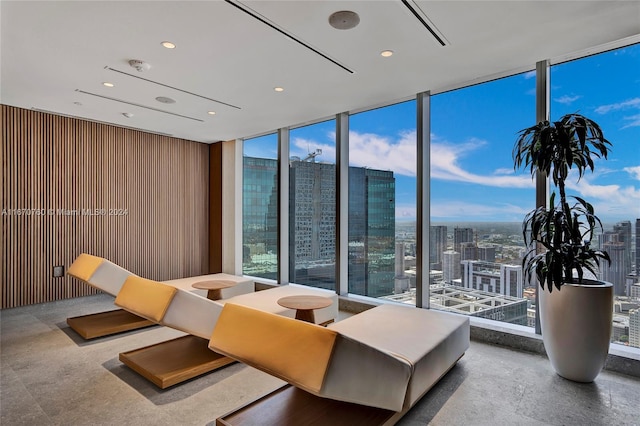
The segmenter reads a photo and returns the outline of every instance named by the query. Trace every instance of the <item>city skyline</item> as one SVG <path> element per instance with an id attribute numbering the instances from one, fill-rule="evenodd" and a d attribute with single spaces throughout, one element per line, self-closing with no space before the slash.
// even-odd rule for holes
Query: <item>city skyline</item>
<path id="1" fill-rule="evenodd" d="M 535 123 L 535 72 L 521 74 L 436 95 L 431 96 L 431 220 L 437 222 L 454 222 L 460 220 L 484 222 L 518 222 L 534 205 L 534 184 L 526 170 L 513 171 L 511 153 L 518 131 Z M 553 66 L 550 73 L 551 89 L 551 119 L 557 119 L 564 113 L 578 112 L 598 122 L 613 146 L 609 161 L 597 160 L 594 174 L 588 173 L 578 182 L 571 178 L 567 185 L 571 194 L 584 197 L 593 204 L 597 214 L 604 222 L 611 223 L 640 217 L 640 82 L 634 70 L 640 69 L 640 45 L 632 46 Z M 410 100 L 399 104 L 355 114 L 350 117 L 349 148 L 350 165 L 393 171 L 397 181 L 396 206 L 396 221 L 415 220 L 416 181 L 415 176 L 415 100 Z M 335 121 L 331 120 L 291 130 L 290 155 L 303 158 L 310 152 L 321 149 L 320 162 L 335 162 Z M 259 143 L 252 143 L 245 151 L 246 155 L 276 159 L 276 145 L 264 147 Z"/>

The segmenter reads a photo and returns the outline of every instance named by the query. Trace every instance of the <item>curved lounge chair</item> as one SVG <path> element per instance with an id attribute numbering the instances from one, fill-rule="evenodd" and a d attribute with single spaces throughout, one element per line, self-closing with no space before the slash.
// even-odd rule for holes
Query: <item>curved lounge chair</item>
<path id="1" fill-rule="evenodd" d="M 154 323 L 135 314 L 122 309 L 118 309 L 110 311 L 68 318 L 66 323 L 84 339 L 91 339 L 147 327 L 154 325 Z M 78 256 L 68 270 L 68 274 L 99 290 L 116 297 L 120 291 L 126 279 L 135 274 L 104 258 L 83 253 Z M 192 285 L 198 281 L 219 280 L 232 281 L 236 283 L 233 287 L 222 289 L 222 297 L 225 298 L 254 292 L 254 282 L 249 279 L 228 274 L 218 273 L 164 281 L 166 284 L 202 295 L 206 295 L 206 291 L 193 289 Z"/>
<path id="2" fill-rule="evenodd" d="M 276 316 L 295 316 L 295 311 L 278 305 L 277 300 L 282 297 L 293 295 L 322 295 L 332 299 L 332 305 L 319 311 L 315 321 L 327 322 L 336 318 L 338 312 L 337 295 L 328 291 L 297 286 L 284 286 L 253 293 L 244 294 L 221 300 L 211 300 L 190 291 L 177 287 L 132 275 L 126 279 L 115 300 L 116 305 L 151 322 L 186 332 L 186 336 L 120 354 L 119 358 L 126 365 L 161 388 L 165 388 L 213 370 L 235 361 L 208 349 L 208 342 L 225 304 L 229 302 L 250 306 Z"/>

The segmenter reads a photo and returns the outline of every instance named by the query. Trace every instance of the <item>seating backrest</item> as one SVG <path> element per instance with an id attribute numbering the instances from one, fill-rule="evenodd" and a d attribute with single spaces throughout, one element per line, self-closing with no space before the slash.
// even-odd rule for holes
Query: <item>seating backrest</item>
<path id="1" fill-rule="evenodd" d="M 208 344 L 210 349 L 238 360 L 286 381 L 300 388 L 316 394 L 320 392 L 338 333 L 320 326 L 247 307 L 226 302 Z"/>
<path id="2" fill-rule="evenodd" d="M 118 294 L 126 279 L 133 274 L 129 271 L 103 258 L 83 253 L 78 256 L 68 270 L 68 274 L 83 281 L 91 286 L 114 296 Z"/>
<path id="3" fill-rule="evenodd" d="M 123 308 L 130 312 L 152 321 L 158 323 L 162 320 L 178 290 L 174 287 L 151 280 L 132 275 L 125 281 L 115 300 L 115 305 Z"/>

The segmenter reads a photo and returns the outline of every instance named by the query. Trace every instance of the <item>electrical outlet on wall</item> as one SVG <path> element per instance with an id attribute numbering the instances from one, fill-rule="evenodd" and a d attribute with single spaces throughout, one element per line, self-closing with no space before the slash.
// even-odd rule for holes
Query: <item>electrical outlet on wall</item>
<path id="1" fill-rule="evenodd" d="M 58 265 L 60 266 L 54 266 L 53 269 L 53 277 L 63 277 L 64 275 L 64 266 Z"/>

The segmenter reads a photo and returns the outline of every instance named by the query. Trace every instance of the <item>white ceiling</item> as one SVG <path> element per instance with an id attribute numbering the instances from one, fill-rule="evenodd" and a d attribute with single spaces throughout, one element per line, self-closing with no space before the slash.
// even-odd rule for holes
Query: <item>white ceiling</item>
<path id="1" fill-rule="evenodd" d="M 443 48 L 401 0 L 373 1 L 52 1 L 1 1 L 0 6 L 1 29 L 0 62 L 0 103 L 96 120 L 202 142 L 212 142 L 250 136 L 331 116 L 339 112 L 360 110 L 414 97 L 416 93 L 429 90 L 435 93 L 489 78 L 532 69 L 537 61 L 547 59 L 562 61 L 593 48 L 598 50 L 640 40 L 640 1 L 408 1 L 447 43 Z M 327 23 L 330 14 L 343 9 L 358 12 L 361 24 L 351 30 L 336 30 Z M 151 69 L 141 74 L 127 64 L 130 59 L 141 59 L 151 64 Z M 327 57 L 315 53 L 272 27 L 279 28 Z M 168 105 L 154 100 L 159 96 L 171 97 L 178 102 Z M 382 58 L 379 53 L 387 48 L 395 52 L 391 58 Z M 159 44 L 168 39 L 178 48 L 169 50 Z M 263 22 L 239 9 L 243 8 L 262 18 Z M 105 81 L 116 84 L 112 89 L 102 86 Z M 282 86 L 286 91 L 277 94 L 273 87 Z"/>

